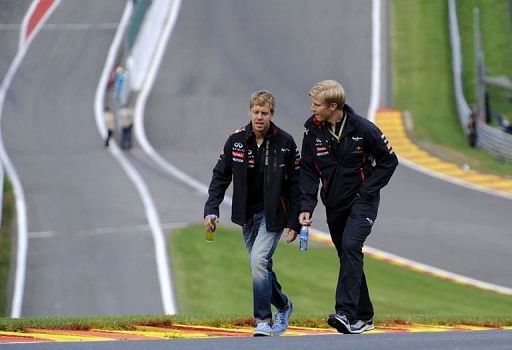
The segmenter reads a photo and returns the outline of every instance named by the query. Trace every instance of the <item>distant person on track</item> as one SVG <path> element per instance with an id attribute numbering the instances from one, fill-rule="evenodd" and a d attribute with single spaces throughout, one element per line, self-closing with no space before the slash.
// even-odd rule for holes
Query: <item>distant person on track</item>
<path id="1" fill-rule="evenodd" d="M 124 92 L 126 88 L 126 76 L 127 78 L 126 72 L 123 66 L 118 66 L 115 71 L 114 82 L 114 96 L 115 100 L 119 105 L 123 105 L 126 104 L 126 99 L 124 95 L 127 93 L 124 93 Z"/>
<path id="2" fill-rule="evenodd" d="M 103 114 L 106 128 L 107 128 L 107 134 L 104 145 L 108 148 L 110 140 L 111 139 L 114 133 L 116 128 L 115 123 L 115 118 L 113 113 L 110 107 L 109 106 L 105 106 Z"/>
<path id="3" fill-rule="evenodd" d="M 322 184 L 320 195 L 323 203 L 326 207 L 327 221 L 331 237 L 338 254 L 340 266 L 335 298 L 335 313 L 329 315 L 327 323 L 341 333 L 357 334 L 374 328 L 373 319 L 374 313 L 363 269 L 363 244 L 370 233 L 377 216 L 381 189 L 387 184 L 398 164 L 397 158 L 387 139 L 375 124 L 358 115 L 346 102 L 345 92 L 339 81 L 327 80 L 316 83 L 309 92 L 312 116 L 305 122 L 305 130 L 302 146 L 302 158 L 300 172 L 301 210 L 299 221 L 306 224 L 312 224 L 311 218 L 317 203 L 317 196 L 320 180 Z"/>
<path id="4" fill-rule="evenodd" d="M 300 159 L 295 142 L 290 135 L 278 127 L 271 121 L 274 114 L 275 97 L 267 91 L 259 91 L 251 94 L 249 110 L 250 123 L 231 134 L 226 142 L 215 167 L 209 188 L 209 196 L 204 209 L 204 224 L 207 230 L 213 228 L 210 215 L 219 216 L 219 208 L 229 184 L 233 181 L 232 221 L 242 226 L 242 233 L 246 248 L 249 253 L 253 287 L 253 300 L 255 324 L 254 336 L 279 336 L 287 330 L 290 316 L 293 310 L 293 305 L 289 297 L 284 294 L 273 270 L 273 256 L 283 231 L 288 238 L 287 243 L 294 241 L 300 228 L 298 220 L 299 210 L 298 168 Z M 271 304 L 277 309 L 273 324 Z"/>
<path id="5" fill-rule="evenodd" d="M 120 119 L 122 131 L 121 138 L 121 148 L 125 150 L 129 150 L 132 146 L 132 140 L 133 118 L 133 109 L 127 106 L 125 106 L 120 109 L 119 115 L 120 113 Z"/>
<path id="6" fill-rule="evenodd" d="M 478 135 L 478 122 L 479 114 L 477 106 L 473 106 L 470 113 L 469 118 L 467 129 L 468 133 L 468 139 L 469 145 L 473 148 L 477 147 Z"/>

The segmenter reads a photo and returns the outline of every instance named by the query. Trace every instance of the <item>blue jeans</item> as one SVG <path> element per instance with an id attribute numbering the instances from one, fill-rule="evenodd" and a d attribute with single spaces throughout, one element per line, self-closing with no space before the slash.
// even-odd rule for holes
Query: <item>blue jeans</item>
<path id="1" fill-rule="evenodd" d="M 283 231 L 273 232 L 267 231 L 265 218 L 263 213 L 256 213 L 243 227 L 243 236 L 249 255 L 252 275 L 254 316 L 257 323 L 266 322 L 270 322 L 272 317 L 271 304 L 278 309 L 284 309 L 288 304 L 288 297 L 281 290 L 281 286 L 277 280 L 277 276 L 272 269 L 273 263 L 272 258 Z"/>

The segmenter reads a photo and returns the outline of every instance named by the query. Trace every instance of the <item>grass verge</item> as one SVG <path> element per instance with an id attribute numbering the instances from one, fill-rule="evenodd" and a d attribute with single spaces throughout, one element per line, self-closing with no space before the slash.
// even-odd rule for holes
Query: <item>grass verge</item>
<path id="1" fill-rule="evenodd" d="M 172 235 L 169 244 L 173 260 L 174 283 L 181 313 L 175 316 L 149 315 L 71 317 L 47 317 L 12 319 L 6 318 L 0 319 L 0 330 L 21 331 L 32 328 L 75 330 L 104 329 L 118 329 L 131 330 L 138 326 L 168 327 L 175 323 L 230 328 L 240 326 L 252 326 L 252 292 L 247 258 L 240 232 L 234 229 L 219 228 L 214 243 L 205 243 L 203 228 L 199 226 L 192 226 L 175 231 Z M 379 325 L 428 324 L 441 325 L 472 325 L 493 327 L 512 326 L 512 297 L 487 292 L 449 282 L 372 259 L 366 259 L 366 273 L 376 312 L 375 322 Z M 337 259 L 334 248 L 314 245 L 307 253 L 299 253 L 296 243 L 290 245 L 280 242 L 275 257 L 275 269 L 284 289 L 294 302 L 295 311 L 290 324 L 295 326 L 326 327 L 325 316 L 332 310 L 337 269 Z"/>
<path id="2" fill-rule="evenodd" d="M 6 313 L 7 290 L 10 265 L 11 243 L 10 234 L 10 230 L 14 214 L 14 201 L 11 184 L 6 180 L 4 184 L 2 223 L 0 230 L 0 315 L 5 315 Z"/>
<path id="3" fill-rule="evenodd" d="M 391 31 L 392 41 L 392 61 L 394 106 L 400 110 L 410 110 L 414 126 L 411 137 L 419 144 L 440 158 L 460 164 L 468 164 L 475 169 L 504 176 L 512 176 L 512 162 L 503 163 L 484 150 L 470 148 L 466 137 L 460 127 L 454 101 L 451 64 L 451 52 L 449 40 L 448 15 L 448 6 L 445 0 L 419 0 L 415 1 L 405 0 L 392 0 L 392 27 Z M 499 31 L 499 27 L 485 28 L 487 37 L 494 35 L 487 30 Z M 507 55 L 506 51 L 496 51 L 495 55 Z M 468 54 L 465 52 L 464 61 Z"/>
<path id="4" fill-rule="evenodd" d="M 219 228 L 214 244 L 205 242 L 203 228 L 198 225 L 174 231 L 170 240 L 170 254 L 173 258 L 173 271 L 180 312 L 193 317 L 206 314 L 214 315 L 225 314 L 250 316 L 252 312 L 252 291 L 247 257 L 240 231 L 233 229 Z M 365 270 L 378 321 L 385 322 L 396 319 L 411 321 L 423 320 L 435 323 L 452 321 L 479 322 L 510 322 L 512 313 L 512 297 L 463 286 L 370 258 L 365 258 Z M 274 257 L 274 268 L 285 291 L 295 303 L 295 315 L 304 322 L 317 319 L 322 320 L 333 309 L 334 293 L 338 271 L 337 255 L 333 247 L 314 246 L 306 253 L 300 253 L 296 245 L 281 242 Z"/>
<path id="5" fill-rule="evenodd" d="M 173 316 L 151 315 L 101 316 L 79 317 L 41 317 L 12 319 L 8 318 L 0 318 L 0 331 L 6 331 L 23 332 L 29 329 L 78 330 L 84 331 L 96 329 L 111 330 L 134 330 L 138 327 L 170 327 L 174 324 L 199 325 L 212 327 L 233 328 L 244 326 L 250 327 L 254 325 L 252 318 L 229 315 L 222 316 L 210 314 L 192 316 L 180 315 Z M 382 315 L 375 318 L 376 326 L 386 326 L 416 324 L 453 326 L 460 325 L 469 325 L 487 327 L 499 327 L 512 326 L 512 316 L 476 316 L 468 315 L 446 316 L 418 315 Z M 325 315 L 312 315 L 306 316 L 293 314 L 290 324 L 294 326 L 317 328 L 328 328 L 325 319 Z"/>

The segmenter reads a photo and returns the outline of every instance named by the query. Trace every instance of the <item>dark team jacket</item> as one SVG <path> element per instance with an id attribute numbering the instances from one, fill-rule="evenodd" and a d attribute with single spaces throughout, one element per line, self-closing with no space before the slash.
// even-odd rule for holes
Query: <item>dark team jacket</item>
<path id="1" fill-rule="evenodd" d="M 299 211 L 299 190 L 298 186 L 300 157 L 295 143 L 291 135 L 271 123 L 269 131 L 261 147 L 265 147 L 264 152 L 264 207 L 267 229 L 271 231 L 279 231 L 287 227 L 299 232 L 300 226 L 298 221 Z M 247 141 L 253 132 L 251 122 L 249 124 L 233 133 L 226 142 L 215 167 L 209 189 L 209 196 L 205 205 L 203 217 L 210 214 L 219 215 L 219 207 L 229 185 L 233 180 L 232 222 L 244 226 L 248 220 L 247 216 L 247 198 L 248 194 L 247 173 L 248 167 L 255 165 L 255 155 L 247 146 Z"/>
<path id="2" fill-rule="evenodd" d="M 356 194 L 368 200 L 374 198 L 389 181 L 398 164 L 398 160 L 393 149 L 387 139 L 376 125 L 355 113 L 351 107 L 345 105 L 343 109 L 347 119 L 339 143 L 330 135 L 328 122 L 320 122 L 312 115 L 305 123 L 305 131 L 302 146 L 302 156 L 300 176 L 301 206 L 301 211 L 313 213 L 315 207 L 317 203 L 317 196 L 320 178 L 322 182 L 320 195 L 323 203 L 327 208 L 348 209 Z"/>

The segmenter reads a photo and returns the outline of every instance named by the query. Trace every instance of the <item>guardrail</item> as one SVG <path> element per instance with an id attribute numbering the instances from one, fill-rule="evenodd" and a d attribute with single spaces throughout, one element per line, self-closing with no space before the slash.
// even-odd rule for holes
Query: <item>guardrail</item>
<path id="1" fill-rule="evenodd" d="M 462 84 L 462 62 L 460 44 L 460 37 L 458 27 L 458 23 L 455 4 L 455 0 L 449 0 L 449 17 L 450 37 L 452 52 L 452 63 L 454 87 L 455 91 L 456 106 L 458 113 L 461 126 L 465 133 L 468 134 L 468 127 L 470 112 L 471 112 L 463 93 Z M 503 160 L 512 161 L 512 136 L 499 129 L 492 127 L 481 121 L 478 121 L 477 131 L 478 133 L 477 145 L 493 154 Z"/>

